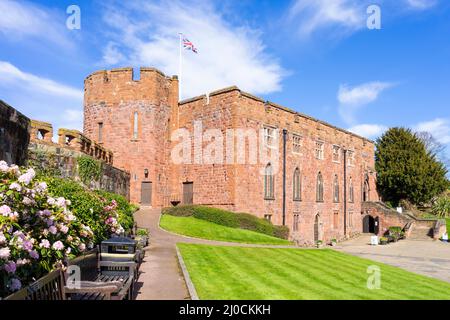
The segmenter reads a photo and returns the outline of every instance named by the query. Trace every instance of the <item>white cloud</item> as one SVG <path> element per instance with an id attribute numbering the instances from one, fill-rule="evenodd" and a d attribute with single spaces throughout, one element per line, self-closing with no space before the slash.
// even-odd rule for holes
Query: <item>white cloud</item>
<path id="1" fill-rule="evenodd" d="M 431 133 L 432 136 L 439 142 L 443 144 L 450 144 L 450 120 L 442 118 L 436 118 L 436 119 L 419 123 L 412 128 L 418 132 L 422 132 L 422 131 Z"/>
<path id="2" fill-rule="evenodd" d="M 106 47 L 103 51 L 103 59 L 102 63 L 106 64 L 107 65 L 115 65 L 125 60 L 125 58 L 123 54 L 118 50 L 117 46 L 118 45 L 113 42 L 109 42 Z"/>
<path id="3" fill-rule="evenodd" d="M 112 48 L 109 44 L 104 50 L 104 62 L 115 62 L 123 64 L 154 66 L 169 75 L 178 74 L 179 48 L 178 34 L 182 32 L 198 47 L 199 54 L 184 50 L 181 83 L 182 93 L 184 98 L 201 94 L 228 86 L 235 85 L 246 91 L 256 94 L 265 94 L 281 90 L 281 82 L 286 73 L 275 58 L 269 55 L 262 36 L 258 31 L 246 26 L 236 26 L 231 24 L 208 2 L 197 3 L 167 2 L 152 3 L 140 1 L 124 3 L 106 7 L 104 19 L 115 35 L 110 38 L 117 44 Z M 130 21 L 125 17 L 133 17 Z"/>
<path id="4" fill-rule="evenodd" d="M 28 2 L 23 2 L 8 0 L 0 0 L 0 11 L 2 14 L 0 21 L 0 34 L 12 40 L 19 40 L 23 37 L 34 37 L 40 39 L 47 39 L 59 45 L 70 45 L 70 42 L 65 34 L 67 32 L 64 21 L 64 11 L 59 15 L 55 13 Z"/>
<path id="5" fill-rule="evenodd" d="M 55 95 L 78 99 L 83 99 L 83 91 L 54 81 L 46 78 L 41 77 L 28 73 L 22 71 L 8 62 L 0 61 L 0 86 L 13 86 L 22 90 L 33 90 L 45 94 Z"/>
<path id="6" fill-rule="evenodd" d="M 359 124 L 348 128 L 348 131 L 352 132 L 359 135 L 367 138 L 374 139 L 382 135 L 388 128 L 387 126 L 376 124 Z"/>
<path id="7" fill-rule="evenodd" d="M 339 107 L 339 113 L 342 118 L 346 123 L 351 124 L 355 122 L 355 113 L 363 106 L 375 101 L 383 91 L 395 85 L 389 82 L 384 82 L 376 81 L 362 84 L 357 86 L 351 87 L 345 84 L 340 85 L 337 96 L 337 98 L 340 104 Z"/>
<path id="8" fill-rule="evenodd" d="M 291 20 L 294 19 L 299 22 L 299 31 L 301 35 L 307 36 L 319 29 L 330 27 L 340 27 L 343 31 L 351 32 L 365 27 L 366 16 L 365 11 L 367 6 L 363 1 L 349 0 L 296 0 L 294 4 L 290 9 L 289 14 Z"/>
<path id="9" fill-rule="evenodd" d="M 407 4 L 414 9 L 422 10 L 430 8 L 436 5 L 438 1 L 434 0 L 406 0 Z"/>

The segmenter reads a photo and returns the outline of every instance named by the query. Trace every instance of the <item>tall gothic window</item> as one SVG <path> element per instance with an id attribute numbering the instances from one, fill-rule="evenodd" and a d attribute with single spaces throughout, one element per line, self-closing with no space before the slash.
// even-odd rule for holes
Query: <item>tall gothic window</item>
<path id="1" fill-rule="evenodd" d="M 324 187 L 323 178 L 321 172 L 319 172 L 317 178 L 316 195 L 316 201 L 319 202 L 323 202 L 324 200 Z"/>
<path id="2" fill-rule="evenodd" d="M 335 175 L 333 183 L 333 198 L 334 202 L 339 202 L 339 182 L 338 175 Z"/>
<path id="3" fill-rule="evenodd" d="M 352 179 L 350 176 L 349 185 L 349 200 L 352 204 L 354 201 L 354 188 Z"/>
<path id="4" fill-rule="evenodd" d="M 264 181 L 264 198 L 267 199 L 274 199 L 274 181 L 273 170 L 271 165 L 270 163 L 266 166 L 265 170 Z"/>
<path id="5" fill-rule="evenodd" d="M 296 168 L 294 172 L 293 179 L 293 200 L 296 201 L 301 201 L 301 176 L 299 168 Z"/>

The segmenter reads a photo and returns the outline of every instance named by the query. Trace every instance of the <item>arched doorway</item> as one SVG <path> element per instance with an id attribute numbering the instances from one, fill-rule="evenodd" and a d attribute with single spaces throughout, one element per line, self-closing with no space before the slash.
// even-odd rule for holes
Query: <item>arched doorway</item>
<path id="1" fill-rule="evenodd" d="M 378 234 L 379 228 L 379 219 L 380 218 L 376 217 L 375 218 L 369 215 L 366 215 L 363 219 L 363 233 L 371 233 Z"/>
<path id="2" fill-rule="evenodd" d="M 314 228 L 314 242 L 321 240 L 321 233 L 320 226 L 321 224 L 320 220 L 320 216 L 318 213 L 315 217 Z"/>

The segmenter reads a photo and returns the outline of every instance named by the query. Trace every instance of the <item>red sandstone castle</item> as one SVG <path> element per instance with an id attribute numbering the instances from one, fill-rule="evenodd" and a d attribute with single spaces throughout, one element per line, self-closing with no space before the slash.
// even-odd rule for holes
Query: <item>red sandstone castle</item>
<path id="1" fill-rule="evenodd" d="M 318 240 L 340 239 L 362 232 L 362 202 L 370 200 L 378 200 L 375 184 L 374 157 L 374 145 L 372 141 L 242 91 L 235 87 L 231 87 L 179 102 L 179 85 L 177 77 L 168 77 L 154 68 L 141 68 L 139 81 L 134 80 L 132 67 L 95 72 L 85 79 L 84 124 L 84 134 L 113 152 L 115 166 L 131 172 L 130 195 L 132 201 L 144 205 L 159 207 L 180 203 L 191 203 L 219 207 L 241 212 L 248 212 L 270 220 L 275 224 L 288 226 L 292 238 L 302 244 L 310 244 Z M 201 160 L 188 163 L 173 163 L 171 153 L 176 143 L 171 137 L 178 129 L 186 129 L 194 135 L 194 121 L 201 121 L 202 130 L 219 129 L 227 139 L 219 142 L 224 145 L 234 141 L 234 137 L 227 136 L 227 132 L 236 129 L 251 129 L 264 132 L 264 143 L 273 145 L 278 152 L 277 171 L 272 162 L 262 163 L 227 161 L 220 163 L 209 163 Z M 243 152 L 246 160 L 251 157 L 232 143 L 232 159 Z M 199 160 L 197 150 L 190 150 L 195 157 Z M 227 150 L 221 157 L 230 156 Z M 201 147 L 209 143 L 203 140 Z"/>

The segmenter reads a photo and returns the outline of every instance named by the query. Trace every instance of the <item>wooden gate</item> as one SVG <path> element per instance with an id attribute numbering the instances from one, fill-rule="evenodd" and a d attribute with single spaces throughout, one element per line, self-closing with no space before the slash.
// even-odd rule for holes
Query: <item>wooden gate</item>
<path id="1" fill-rule="evenodd" d="M 193 204 L 193 182 L 185 182 L 187 183 L 183 183 L 183 204 Z"/>

